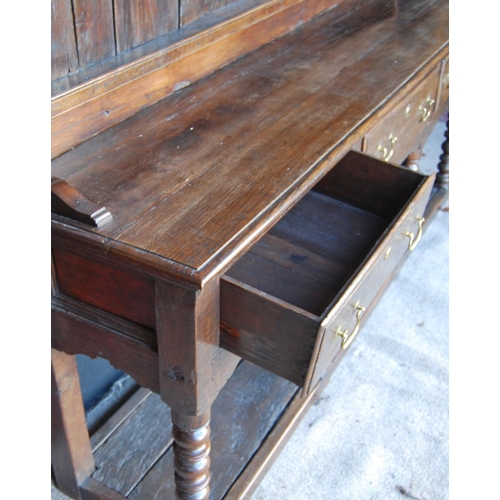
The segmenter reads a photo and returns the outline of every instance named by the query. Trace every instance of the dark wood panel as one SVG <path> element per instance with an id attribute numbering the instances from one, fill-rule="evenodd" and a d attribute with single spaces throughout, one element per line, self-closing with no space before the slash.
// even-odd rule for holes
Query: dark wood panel
<path id="1" fill-rule="evenodd" d="M 90 306 L 83 304 L 72 305 L 70 299 L 58 298 L 53 299 L 51 322 L 52 330 L 52 346 L 56 349 L 72 354 L 83 353 L 93 358 L 98 356 L 108 360 L 114 367 L 125 371 L 142 386 L 150 389 L 159 393 L 158 354 L 154 346 L 145 340 L 151 337 L 151 333 L 132 324 L 128 324 L 125 320 L 118 321 L 117 317 L 96 310 Z M 118 333 L 130 331 L 129 335 Z M 141 341 L 140 336 L 146 339 Z"/>
<path id="2" fill-rule="evenodd" d="M 110 239 L 105 238 L 92 231 L 81 231 L 82 225 L 78 223 L 74 226 L 68 225 L 68 220 L 52 213 L 52 236 L 51 240 L 53 249 L 61 249 L 98 262 L 107 262 L 112 267 L 124 270 L 127 266 L 142 276 L 147 275 L 153 278 L 172 280 L 173 278 L 188 287 L 199 289 L 201 285 L 197 275 L 193 275 L 192 269 L 181 264 L 166 260 L 160 256 L 154 254 L 143 252 L 135 248 L 120 245 Z M 57 294 L 57 277 L 54 269 L 52 286 Z"/>
<path id="3" fill-rule="evenodd" d="M 343 267 L 331 258 L 326 258 L 319 255 L 304 248 L 300 245 L 283 238 L 268 233 L 255 244 L 250 249 L 245 255 L 255 255 L 272 262 L 285 268 L 291 270 L 300 275 L 303 275 L 316 282 L 326 285 L 330 288 L 335 287 L 339 274 L 343 274 Z M 240 260 L 228 271 L 229 276 L 239 265 Z M 265 276 L 261 278 L 265 281 Z"/>
<path id="4" fill-rule="evenodd" d="M 80 67 L 86 67 L 99 62 L 116 54 L 115 46 L 113 10 L 112 0 L 73 0 L 73 3 L 79 62 Z"/>
<path id="5" fill-rule="evenodd" d="M 59 289 L 66 295 L 141 325 L 154 329 L 155 325 L 154 292 L 154 283 L 151 278 L 138 276 L 118 268 L 107 262 L 98 262 L 62 249 L 54 249 L 53 253 Z"/>
<path id="6" fill-rule="evenodd" d="M 370 156 L 353 152 L 346 155 L 313 189 L 317 192 L 322 193 L 359 208 L 373 213 L 388 220 L 394 219 L 417 187 L 425 181 L 424 176 L 410 172 L 404 168 L 400 168 L 378 161 L 374 162 Z"/>
<path id="7" fill-rule="evenodd" d="M 320 317 L 332 301 L 346 285 L 389 226 L 389 220 L 381 218 L 370 213 L 311 191 L 301 201 L 237 262 L 228 270 L 227 275 L 271 295 Z"/>
<path id="8" fill-rule="evenodd" d="M 334 290 L 326 284 L 317 281 L 306 274 L 307 269 L 303 268 L 303 272 L 296 272 L 293 268 L 283 266 L 279 263 L 261 257 L 252 253 L 247 253 L 228 271 L 226 275 L 282 300 L 319 317 L 334 297 Z M 283 257 L 291 257 L 291 259 L 300 260 L 304 258 L 304 254 L 300 251 L 300 247 L 296 247 L 299 253 L 289 254 Z M 274 254 L 285 246 L 276 247 Z"/>
<path id="9" fill-rule="evenodd" d="M 389 220 L 378 216 L 349 204 L 312 191 L 305 196 L 279 223 L 270 230 L 270 234 L 286 239 L 332 262 L 327 268 L 332 272 L 336 270 L 341 279 L 350 274 L 357 268 L 389 225 Z M 352 168 L 351 175 L 356 178 L 356 172 Z M 334 280 L 337 287 L 339 279 Z"/>
<path id="10" fill-rule="evenodd" d="M 218 499 L 223 497 L 258 448 L 297 390 L 294 385 L 251 364 L 243 362 L 239 366 L 212 406 L 211 435 L 211 469 L 213 480 L 211 484 L 211 498 Z M 162 500 L 174 498 L 173 469 L 173 457 L 170 449 L 159 461 L 128 497 L 131 500 Z"/>
<path id="11" fill-rule="evenodd" d="M 221 281 L 221 347 L 261 366 L 301 386 L 304 381 L 313 350 L 316 332 L 319 326 L 319 318 L 284 302 L 265 295 L 261 292 L 226 276 Z"/>
<path id="12" fill-rule="evenodd" d="M 73 14 L 70 0 L 51 0 L 51 36 L 52 80 L 60 78 L 78 69 L 78 58 L 75 35 Z"/>
<path id="13" fill-rule="evenodd" d="M 114 0 L 115 23 L 116 29 L 116 45 L 118 54 L 125 51 L 130 50 L 152 40 L 167 34 L 178 28 L 178 0 Z"/>

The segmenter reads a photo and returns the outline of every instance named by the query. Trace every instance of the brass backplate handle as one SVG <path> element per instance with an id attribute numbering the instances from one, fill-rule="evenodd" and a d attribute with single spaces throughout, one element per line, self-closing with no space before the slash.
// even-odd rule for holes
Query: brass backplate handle
<path id="1" fill-rule="evenodd" d="M 410 251 L 413 251 L 416 247 L 420 241 L 422 235 L 423 227 L 423 223 L 425 222 L 425 218 L 420 216 L 417 216 L 418 230 L 416 238 L 413 232 L 408 231 L 404 234 L 410 238 L 409 245 L 408 247 Z"/>
<path id="2" fill-rule="evenodd" d="M 426 106 L 422 106 L 422 104 L 419 108 L 419 112 L 421 113 L 420 121 L 422 122 L 426 122 L 428 120 L 432 113 L 434 104 L 435 104 L 435 100 L 429 97 L 426 102 Z"/>
<path id="3" fill-rule="evenodd" d="M 391 133 L 388 138 L 390 145 L 390 149 L 383 147 L 380 143 L 377 148 L 377 149 L 380 153 L 381 151 L 381 156 L 382 160 L 387 162 L 390 160 L 394 153 L 394 145 L 397 140 L 397 137 L 392 133 Z"/>
<path id="4" fill-rule="evenodd" d="M 342 337 L 342 346 L 341 344 L 342 349 L 347 349 L 357 335 L 359 331 L 361 322 L 361 317 L 365 310 L 365 307 L 362 306 L 358 304 L 355 306 L 356 314 L 356 324 L 353 330 L 349 336 L 348 329 L 342 331 L 340 325 L 336 332 L 336 336 Z"/>

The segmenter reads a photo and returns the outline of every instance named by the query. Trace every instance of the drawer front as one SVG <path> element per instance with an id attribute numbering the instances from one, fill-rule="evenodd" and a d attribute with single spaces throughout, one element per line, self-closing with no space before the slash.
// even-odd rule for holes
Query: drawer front
<path id="1" fill-rule="evenodd" d="M 418 145 L 422 137 L 426 136 L 432 129 L 438 92 L 440 73 L 440 67 L 436 67 L 411 94 L 407 99 L 403 100 L 397 108 L 393 111 L 370 133 L 366 137 L 365 152 L 374 157 L 389 162 L 400 164 L 407 158 L 410 153 L 418 149 Z"/>
<path id="2" fill-rule="evenodd" d="M 425 187 L 404 213 L 392 232 L 391 236 L 384 241 L 377 250 L 372 260 L 366 264 L 343 296 L 331 310 L 323 321 L 317 337 L 314 360 L 311 364 L 304 389 L 306 393 L 313 389 L 342 349 L 347 349 L 355 339 L 364 323 L 365 318 L 378 295 L 404 256 L 415 249 L 419 243 L 425 221 L 423 216 L 432 186 L 432 182 L 428 182 Z"/>

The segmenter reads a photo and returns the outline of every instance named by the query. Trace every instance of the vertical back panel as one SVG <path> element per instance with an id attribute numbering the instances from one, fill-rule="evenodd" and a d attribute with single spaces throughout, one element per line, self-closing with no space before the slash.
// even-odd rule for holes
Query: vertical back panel
<path id="1" fill-rule="evenodd" d="M 145 43 L 160 37 L 178 28 L 178 0 L 114 0 L 117 52 L 120 53 L 132 49 Z"/>
<path id="2" fill-rule="evenodd" d="M 77 70 L 78 68 L 78 59 L 75 35 L 73 14 L 70 0 L 51 0 L 51 36 L 52 80 L 59 78 Z"/>
<path id="3" fill-rule="evenodd" d="M 73 0 L 74 7 L 75 25 L 80 69 L 85 68 L 115 55 L 114 20 L 112 0 Z"/>

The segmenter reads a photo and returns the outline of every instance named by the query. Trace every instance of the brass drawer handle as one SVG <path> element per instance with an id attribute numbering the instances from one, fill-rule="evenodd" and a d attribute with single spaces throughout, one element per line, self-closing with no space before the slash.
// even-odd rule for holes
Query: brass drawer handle
<path id="1" fill-rule="evenodd" d="M 357 335 L 359 331 L 361 322 L 361 317 L 364 312 L 366 308 L 358 304 L 354 307 L 357 311 L 356 316 L 356 324 L 351 334 L 348 336 L 348 330 L 341 331 L 341 327 L 339 326 L 336 332 L 336 336 L 340 336 L 343 340 L 341 345 L 342 349 L 347 349 Z"/>
<path id="2" fill-rule="evenodd" d="M 384 147 L 380 144 L 378 145 L 377 149 L 380 153 L 381 151 L 381 159 L 387 162 L 390 160 L 394 153 L 394 145 L 398 138 L 391 133 L 389 136 L 390 150 Z"/>
<path id="3" fill-rule="evenodd" d="M 422 122 L 426 122 L 428 120 L 432 113 L 434 104 L 435 104 L 435 100 L 431 98 L 427 98 L 426 105 L 426 107 L 422 106 L 422 104 L 419 108 L 419 112 L 421 113 L 420 121 Z"/>
<path id="4" fill-rule="evenodd" d="M 410 251 L 413 251 L 416 247 L 421 239 L 423 227 L 423 223 L 425 222 L 425 218 L 420 216 L 417 216 L 418 228 L 417 236 L 415 237 L 413 232 L 407 232 L 404 234 L 410 238 L 409 245 L 408 247 Z"/>

